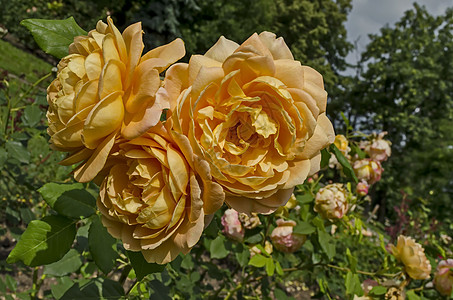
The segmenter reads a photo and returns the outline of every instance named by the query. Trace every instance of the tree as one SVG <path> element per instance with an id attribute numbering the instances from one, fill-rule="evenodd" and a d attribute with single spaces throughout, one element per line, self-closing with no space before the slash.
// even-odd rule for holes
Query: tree
<path id="1" fill-rule="evenodd" d="M 346 68 L 345 58 L 352 46 L 346 39 L 346 30 L 344 25 L 351 7 L 351 0 L 304 0 L 300 1 L 288 0 L 220 0 L 173 0 L 169 1 L 152 1 L 142 7 L 134 16 L 133 21 L 142 21 L 145 33 L 145 44 L 150 48 L 169 42 L 175 38 L 180 36 L 185 42 L 188 54 L 199 54 L 204 53 L 216 42 L 220 35 L 241 43 L 254 32 L 271 31 L 284 38 L 297 60 L 318 70 L 324 77 L 326 88 L 331 96 L 337 93 L 340 80 L 339 72 Z"/>
<path id="2" fill-rule="evenodd" d="M 393 156 L 386 165 L 386 179 L 376 191 L 380 199 L 389 199 L 390 203 L 395 203 L 400 196 L 400 191 L 404 190 L 415 197 L 430 198 L 435 214 L 448 213 L 451 209 L 453 162 L 452 156 L 453 132 L 451 125 L 453 114 L 453 9 L 448 9 L 445 14 L 437 17 L 430 15 L 424 7 L 414 4 L 414 8 L 406 12 L 400 21 L 393 28 L 385 27 L 376 35 L 371 35 L 371 41 L 361 59 L 365 71 L 356 78 L 357 83 L 343 98 L 347 113 L 353 124 L 363 130 L 379 130 L 389 132 L 388 138 L 393 142 Z"/>

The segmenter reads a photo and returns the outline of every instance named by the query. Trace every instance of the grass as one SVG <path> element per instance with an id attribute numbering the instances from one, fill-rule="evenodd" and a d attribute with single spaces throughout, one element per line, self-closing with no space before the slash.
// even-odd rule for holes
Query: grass
<path id="1" fill-rule="evenodd" d="M 23 51 L 13 46 L 9 43 L 2 40 L 0 40 L 0 70 L 5 70 L 17 76 L 25 75 L 25 80 L 31 83 L 35 82 L 40 78 L 51 71 L 52 65 L 44 61 L 29 53 Z"/>

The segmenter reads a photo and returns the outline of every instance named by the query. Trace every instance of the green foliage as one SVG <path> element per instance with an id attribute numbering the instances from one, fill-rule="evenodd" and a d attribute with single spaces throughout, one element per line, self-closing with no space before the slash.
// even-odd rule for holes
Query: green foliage
<path id="1" fill-rule="evenodd" d="M 98 267 L 102 272 L 106 274 L 110 272 L 115 265 L 116 258 L 118 257 L 118 253 L 116 249 L 116 240 L 108 233 L 106 228 L 102 224 L 100 219 L 98 216 L 94 216 L 92 219 L 88 234 L 88 239 L 89 249 L 94 261 Z"/>
<path id="2" fill-rule="evenodd" d="M 389 132 L 387 137 L 392 143 L 392 158 L 386 166 L 386 176 L 372 196 L 377 199 L 389 199 L 387 203 L 378 200 L 375 202 L 383 208 L 380 213 L 381 219 L 393 213 L 392 207 L 399 202 L 401 190 L 415 197 L 428 198 L 431 202 L 432 216 L 442 218 L 452 209 L 452 152 L 453 132 L 450 124 L 453 117 L 453 75 L 452 71 L 453 53 L 452 35 L 453 23 L 453 10 L 449 9 L 442 15 L 435 17 L 429 14 L 425 8 L 415 4 L 413 9 L 407 11 L 395 26 L 382 28 L 379 34 L 372 35 L 370 44 L 362 55 L 361 62 L 363 69 L 341 98 L 346 108 L 347 114 L 354 128 L 368 131 L 376 130 Z"/>
<path id="3" fill-rule="evenodd" d="M 76 272 L 82 266 L 82 262 L 78 251 L 74 249 L 70 249 L 61 260 L 45 266 L 44 270 L 44 274 L 48 275 L 62 277 L 60 276 L 69 275 Z"/>
<path id="4" fill-rule="evenodd" d="M 341 80 L 338 72 L 346 68 L 345 57 L 353 47 L 346 39 L 346 31 L 344 25 L 351 7 L 351 0 L 336 1 L 330 0 L 303 1 L 283 0 L 274 1 L 268 0 L 224 0 L 220 1 L 214 0 L 172 0 L 170 1 L 151 1 L 139 9 L 134 15 L 133 20 L 142 22 L 145 33 L 144 39 L 147 47 L 152 48 L 169 42 L 179 36 L 185 41 L 187 54 L 201 54 L 206 52 L 218 39 L 222 35 L 240 44 L 255 32 L 270 31 L 282 36 L 290 47 L 296 59 L 301 61 L 303 65 L 311 66 L 323 74 L 325 83 L 329 90 L 329 95 L 337 94 L 337 86 Z"/>
<path id="5" fill-rule="evenodd" d="M 60 214 L 67 217 L 72 218 L 88 217 L 95 213 L 95 203 L 96 201 L 90 193 L 83 189 L 83 185 L 79 183 L 71 184 L 65 184 L 50 183 L 46 184 L 38 190 L 48 205 Z"/>
<path id="6" fill-rule="evenodd" d="M 15 247 L 8 257 L 7 262 L 12 263 L 19 261 L 23 261 L 26 265 L 33 266 L 43 265 L 55 262 L 61 259 L 69 250 L 74 240 L 76 232 L 75 222 L 69 219 L 59 216 L 47 216 L 40 220 L 35 220 L 30 223 Z"/>
<path id="7" fill-rule="evenodd" d="M 35 82 L 41 77 L 52 70 L 52 65 L 35 56 L 30 53 L 25 52 L 17 48 L 4 40 L 0 40 L 0 53 L 3 53 L 0 57 L 0 70 L 3 70 L 15 75 L 24 77 L 25 80 L 29 82 Z"/>
<path id="8" fill-rule="evenodd" d="M 55 20 L 33 19 L 28 19 L 21 21 L 21 25 L 25 26 L 32 34 L 35 40 L 40 47 L 42 49 L 47 53 L 59 58 L 61 58 L 68 55 L 68 47 L 73 41 L 74 37 L 88 34 L 83 29 L 78 26 L 73 17 L 71 17 L 65 20 Z"/>
<path id="9" fill-rule="evenodd" d="M 56 19 L 61 20 L 73 17 L 82 28 L 91 29 L 95 27 L 97 21 L 106 17 L 108 12 L 121 12 L 125 3 L 130 1 L 123 0 L 101 1 L 75 0 L 67 0 L 63 1 L 59 0 L 54 1 L 38 0 L 12 0 L 2 2 L 2 14 L 0 14 L 0 24 L 7 28 L 9 32 L 20 40 L 26 48 L 36 50 L 38 48 L 32 36 L 25 27 L 21 26 L 19 22 L 25 19 Z"/>
<path id="10" fill-rule="evenodd" d="M 282 207 L 274 214 L 259 216 L 260 222 L 255 228 L 244 228 L 244 240 L 231 239 L 219 220 L 224 209 L 217 212 L 198 244 L 187 255 L 181 255 L 165 266 L 148 263 L 140 252 L 127 251 L 108 233 L 95 209 L 94 186 L 69 182 L 71 168 L 55 167 L 62 156 L 49 151 L 45 126 L 45 94 L 39 82 L 33 85 L 2 78 L 0 96 L 0 171 L 0 188 L 5 196 L 0 211 L 4 226 L 0 230 L 12 240 L 21 237 L 8 257 L 7 262 L 0 265 L 4 272 L 24 272 L 34 284 L 25 292 L 9 274 L 0 279 L 0 290 L 9 300 L 13 294 L 22 299 L 38 298 L 41 291 L 45 299 L 206 299 L 231 298 L 246 299 L 292 299 L 305 296 L 317 299 L 352 298 L 366 294 L 378 299 L 384 299 L 391 288 L 406 290 L 407 299 L 438 299 L 438 292 L 427 289 L 426 282 L 410 280 L 403 267 L 385 248 L 394 236 L 404 231 L 423 243 L 423 247 L 434 268 L 437 256 L 452 257 L 451 242 L 447 238 L 453 227 L 429 222 L 433 209 L 424 197 L 417 197 L 430 185 L 443 188 L 443 204 L 449 198 L 451 173 L 448 147 L 453 139 L 449 123 L 451 82 L 438 83 L 440 72 L 446 79 L 451 79 L 448 59 L 451 40 L 450 10 L 444 19 L 431 17 L 416 5 L 415 12 L 408 12 L 395 29 L 384 29 L 381 36 L 375 36 L 363 59 L 369 66 L 354 86 L 351 78 L 342 78 L 337 73 L 345 68 L 344 57 L 350 48 L 343 25 L 352 1 L 319 0 L 315 1 L 264 0 L 247 2 L 202 0 L 172 0 L 167 2 L 103 1 L 95 4 L 79 1 L 84 8 L 104 8 L 119 2 L 112 15 L 121 17 L 120 8 L 127 7 L 143 20 L 147 38 L 160 45 L 180 35 L 186 40 L 189 53 L 202 53 L 212 45 L 221 33 L 240 43 L 254 31 L 271 30 L 283 36 L 297 58 L 304 64 L 313 66 L 323 74 L 331 96 L 338 95 L 337 85 L 349 85 L 343 101 L 347 117 L 357 116 L 350 121 L 341 113 L 347 135 L 351 151 L 346 156 L 334 145 L 322 151 L 321 165 L 323 170 L 295 189 L 295 205 Z M 384 187 L 392 187 L 395 193 L 388 192 L 393 198 L 398 190 L 391 184 L 403 184 L 413 202 L 405 202 L 397 209 L 398 217 L 383 224 L 375 220 L 374 214 L 367 211 L 368 198 L 357 194 L 355 187 L 358 180 L 350 163 L 355 157 L 364 158 L 369 154 L 359 145 L 365 134 L 352 131 L 360 124 L 366 130 L 387 129 L 394 144 L 394 158 L 385 165 Z M 332 183 L 342 182 L 347 190 L 348 212 L 341 219 L 325 220 L 314 209 L 318 189 Z M 306 236 L 307 240 L 299 249 L 287 251 L 277 246 L 273 235 L 278 219 L 295 221 L 292 233 Z M 422 173 L 398 175 L 395 170 L 405 170 L 409 166 L 421 173 L 429 166 L 429 177 L 416 186 L 407 181 Z M 53 1 L 46 4 L 49 9 L 62 15 L 67 3 Z M 433 151 L 416 151 L 416 146 L 437 142 L 442 145 Z M 80 28 L 73 27 L 64 40 L 52 39 L 53 44 L 68 43 Z M 371 196 L 378 201 L 384 197 L 383 188 L 373 186 Z M 367 278 L 378 285 L 369 291 L 361 288 Z M 338 169 L 328 169 L 331 158 L 339 161 Z M 418 158 L 417 163 L 404 156 L 405 152 Z M 431 40 L 434 49 L 427 40 L 432 30 L 437 32 Z M 50 51 L 60 56 L 64 54 L 51 45 Z M 49 278 L 58 284 L 48 287 Z M 422 162 L 427 157 L 433 160 L 430 164 Z M 40 37 L 50 34 L 34 31 Z M 105 13 L 99 9 L 90 15 Z M 369 104 L 365 109 L 357 101 Z M 448 45 L 445 55 L 442 44 Z M 425 103 L 427 98 L 436 103 Z"/>

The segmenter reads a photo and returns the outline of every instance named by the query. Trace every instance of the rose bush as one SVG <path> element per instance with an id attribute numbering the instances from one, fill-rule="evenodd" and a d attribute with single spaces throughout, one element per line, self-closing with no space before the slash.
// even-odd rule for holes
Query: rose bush
<path id="1" fill-rule="evenodd" d="M 147 261 L 163 264 L 173 260 L 181 253 L 187 253 L 199 240 L 205 225 L 205 216 L 214 213 L 223 204 L 224 194 L 221 187 L 217 183 L 212 182 L 208 164 L 194 155 L 186 137 L 172 133 L 167 122 L 167 129 L 160 124 L 153 127 L 142 136 L 120 144 L 118 152 L 113 155 L 115 162 L 101 186 L 97 205 L 102 215 L 102 221 L 111 235 L 122 240 L 124 247 L 129 250 L 142 252 Z"/>
<path id="2" fill-rule="evenodd" d="M 178 39 L 167 45 L 154 49 L 142 56 L 143 45 L 141 23 L 136 23 L 130 26 L 121 34 L 114 25 L 112 19 L 108 18 L 108 25 L 99 20 L 95 29 L 89 32 L 88 36 L 77 36 L 69 48 L 69 55 L 63 58 L 58 65 L 57 77 L 48 88 L 48 101 L 49 107 L 47 115 L 49 126 L 48 131 L 52 148 L 69 153 L 68 157 L 60 163 L 67 165 L 81 163 L 75 173 L 75 178 L 81 182 L 91 181 L 101 171 L 114 144 L 116 138 L 120 136 L 129 139 L 138 137 L 159 121 L 163 109 L 170 107 L 168 97 L 161 85 L 159 74 L 171 64 L 184 56 L 185 52 L 182 40 Z"/>

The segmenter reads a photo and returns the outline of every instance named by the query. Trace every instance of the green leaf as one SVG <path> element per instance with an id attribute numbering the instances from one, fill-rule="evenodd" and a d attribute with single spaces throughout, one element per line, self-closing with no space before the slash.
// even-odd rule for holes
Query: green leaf
<path id="1" fill-rule="evenodd" d="M 244 241 L 250 244 L 255 244 L 260 243 L 263 239 L 263 237 L 261 233 L 257 233 L 249 236 L 247 236 L 247 231 L 246 233 L 246 239 L 245 237 Z"/>
<path id="2" fill-rule="evenodd" d="M 326 232 L 322 230 L 318 229 L 318 240 L 320 245 L 322 249 L 329 259 L 330 261 L 335 255 L 335 247 L 334 242 L 330 235 Z"/>
<path id="3" fill-rule="evenodd" d="M 29 127 L 33 127 L 37 125 L 41 120 L 43 114 L 39 107 L 36 105 L 28 105 L 24 110 L 24 114 L 22 118 L 23 124 Z"/>
<path id="4" fill-rule="evenodd" d="M 30 160 L 30 154 L 27 150 L 20 142 L 14 141 L 8 141 L 5 143 L 5 147 L 8 153 L 9 157 L 17 160 L 22 163 L 28 164 Z"/>
<path id="5" fill-rule="evenodd" d="M 346 251 L 346 255 L 348 259 L 350 269 L 355 273 L 356 271 L 357 262 L 357 258 L 353 256 L 352 255 L 349 248 L 347 248 Z"/>
<path id="6" fill-rule="evenodd" d="M 136 276 L 138 280 L 142 280 L 146 275 L 154 273 L 159 273 L 163 271 L 165 267 L 165 265 L 161 265 L 153 263 L 148 263 L 144 258 L 141 252 L 138 252 L 126 251 L 126 253 L 135 272 Z"/>
<path id="7" fill-rule="evenodd" d="M 225 247 L 225 237 L 221 236 L 218 236 L 217 238 L 213 240 L 210 246 L 211 259 L 212 258 L 216 258 L 221 259 L 226 257 L 229 253 L 229 252 Z"/>
<path id="8" fill-rule="evenodd" d="M 250 256 L 250 252 L 248 247 L 244 247 L 243 244 L 238 244 L 237 248 L 236 246 L 235 255 L 237 260 L 240 266 L 242 267 L 246 266 L 249 260 Z"/>
<path id="9" fill-rule="evenodd" d="M 50 183 L 46 184 L 38 190 L 49 205 L 60 214 L 72 218 L 89 217 L 95 213 L 95 206 L 96 200 L 90 193 L 83 189 L 83 185 L 79 184 L 65 184 Z"/>
<path id="10" fill-rule="evenodd" d="M 111 236 L 108 232 L 106 228 L 103 226 L 99 217 L 95 216 L 92 220 L 88 233 L 88 243 L 90 251 L 94 261 L 98 267 L 102 272 L 106 274 L 111 271 L 115 264 L 116 258 L 119 256 L 115 249 L 116 247 L 116 239 Z"/>
<path id="11" fill-rule="evenodd" d="M 330 152 L 334 153 L 339 163 L 342 165 L 344 174 L 350 178 L 352 178 L 357 184 L 358 180 L 354 172 L 352 167 L 349 162 L 344 156 L 341 151 L 337 148 L 335 144 L 331 144 L 330 147 Z"/>
<path id="12" fill-rule="evenodd" d="M 22 235 L 19 241 L 7 258 L 7 263 L 14 263 L 18 261 L 22 261 L 27 265 L 31 267 L 49 264 L 60 260 L 70 249 L 76 234 L 76 229 L 75 222 L 61 216 L 47 216 L 40 220 L 31 221 L 26 230 Z"/>
<path id="13" fill-rule="evenodd" d="M 274 274 L 275 269 L 275 265 L 273 259 L 271 257 L 267 257 L 269 258 L 266 258 L 266 262 L 265 269 L 268 276 L 273 276 Z"/>
<path id="14" fill-rule="evenodd" d="M 3 168 L 4 165 L 7 159 L 8 154 L 6 150 L 4 148 L 0 148 L 0 169 Z"/>
<path id="15" fill-rule="evenodd" d="M 276 260 L 275 265 L 277 274 L 281 276 L 284 274 L 283 270 L 278 260 L 277 262 Z"/>
<path id="16" fill-rule="evenodd" d="M 366 153 L 359 148 L 361 147 L 359 147 L 354 143 L 349 144 L 351 145 L 352 152 L 357 154 L 360 159 L 364 159 L 366 157 Z"/>
<path id="17" fill-rule="evenodd" d="M 340 112 L 342 118 L 347 128 L 350 128 L 350 123 L 348 119 L 344 114 L 343 112 Z"/>
<path id="18" fill-rule="evenodd" d="M 0 276 L 0 293 L 6 294 L 6 284 L 2 279 Z M 5 278 L 6 280 L 6 276 L 10 276 L 7 274 L 6 273 Z"/>
<path id="19" fill-rule="evenodd" d="M 20 24 L 26 27 L 32 34 L 35 40 L 42 50 L 60 59 L 68 54 L 68 47 L 74 41 L 74 37 L 88 34 L 82 29 L 78 25 L 72 17 L 64 20 L 27 19 L 21 21 Z"/>
<path id="20" fill-rule="evenodd" d="M 349 271 L 346 276 L 345 282 L 346 290 L 346 294 L 351 295 L 356 295 L 360 296 L 363 295 L 363 291 L 361 287 L 361 283 L 358 274 L 353 274 L 353 273 Z"/>
<path id="21" fill-rule="evenodd" d="M 60 299 L 64 300 L 96 299 L 105 300 L 119 299 L 124 296 L 124 291 L 120 283 L 109 279 L 103 278 L 99 278 L 92 279 L 86 283 L 76 283 L 69 289 L 65 293 Z"/>
<path id="22" fill-rule="evenodd" d="M 149 282 L 149 286 L 152 290 L 153 292 L 154 293 L 150 294 L 150 299 L 169 300 L 173 299 L 169 296 L 170 294 L 170 288 L 161 282 L 157 280 L 154 280 Z"/>
<path id="23" fill-rule="evenodd" d="M 287 294 L 282 290 L 278 288 L 274 288 L 273 293 L 274 293 L 274 297 L 275 299 L 284 300 L 296 299 L 293 297 L 287 296 Z"/>
<path id="24" fill-rule="evenodd" d="M 374 296 L 378 296 L 383 295 L 387 292 L 387 288 L 383 286 L 376 286 L 374 287 L 370 290 L 369 295 Z"/>
<path id="25" fill-rule="evenodd" d="M 406 294 L 407 300 L 421 300 L 421 297 L 416 294 L 415 293 L 413 290 L 410 290 L 406 292 Z"/>
<path id="26" fill-rule="evenodd" d="M 307 204 L 312 203 L 314 199 L 313 196 L 308 193 L 307 194 L 299 195 L 296 196 L 296 199 L 298 203 L 299 204 L 304 205 L 302 204 Z"/>
<path id="27" fill-rule="evenodd" d="M 185 255 L 184 256 L 181 263 L 181 267 L 187 270 L 192 270 L 195 264 L 193 260 L 191 255 L 189 254 Z"/>
<path id="28" fill-rule="evenodd" d="M 52 183 L 48 183 L 39 188 L 38 191 L 49 206 L 53 207 L 58 198 L 65 192 L 68 191 L 75 189 L 83 189 L 83 184 L 79 183 L 67 184 Z"/>
<path id="29" fill-rule="evenodd" d="M 81 266 L 82 262 L 80 258 L 80 254 L 74 249 L 70 249 L 62 259 L 54 263 L 45 266 L 44 270 L 44 274 L 55 276 L 62 276 L 76 272 Z"/>
<path id="30" fill-rule="evenodd" d="M 17 282 L 13 277 L 8 274 L 5 275 L 5 280 L 6 286 L 10 291 L 15 292 L 17 288 Z"/>
<path id="31" fill-rule="evenodd" d="M 259 268 L 265 266 L 268 259 L 268 258 L 260 254 L 255 254 L 250 260 L 248 264 Z"/>
<path id="32" fill-rule="evenodd" d="M 302 222 L 298 222 L 296 226 L 293 228 L 293 232 L 298 234 L 302 234 L 307 235 L 312 233 L 316 231 L 316 227 L 312 226 L 311 224 L 307 222 L 301 221 Z"/>
<path id="33" fill-rule="evenodd" d="M 52 295 L 55 299 L 59 299 L 74 285 L 74 281 L 70 277 L 66 276 L 65 277 L 57 278 L 57 284 L 51 286 L 51 291 Z"/>
<path id="34" fill-rule="evenodd" d="M 20 208 L 20 213 L 22 221 L 26 223 L 27 224 L 29 224 L 31 221 L 36 219 L 36 217 L 31 209 L 27 207 L 23 208 Z"/>
<path id="35" fill-rule="evenodd" d="M 328 151 L 327 148 L 321 150 L 321 159 L 320 168 L 322 169 L 327 166 L 328 166 L 330 159 L 331 155 Z"/>

